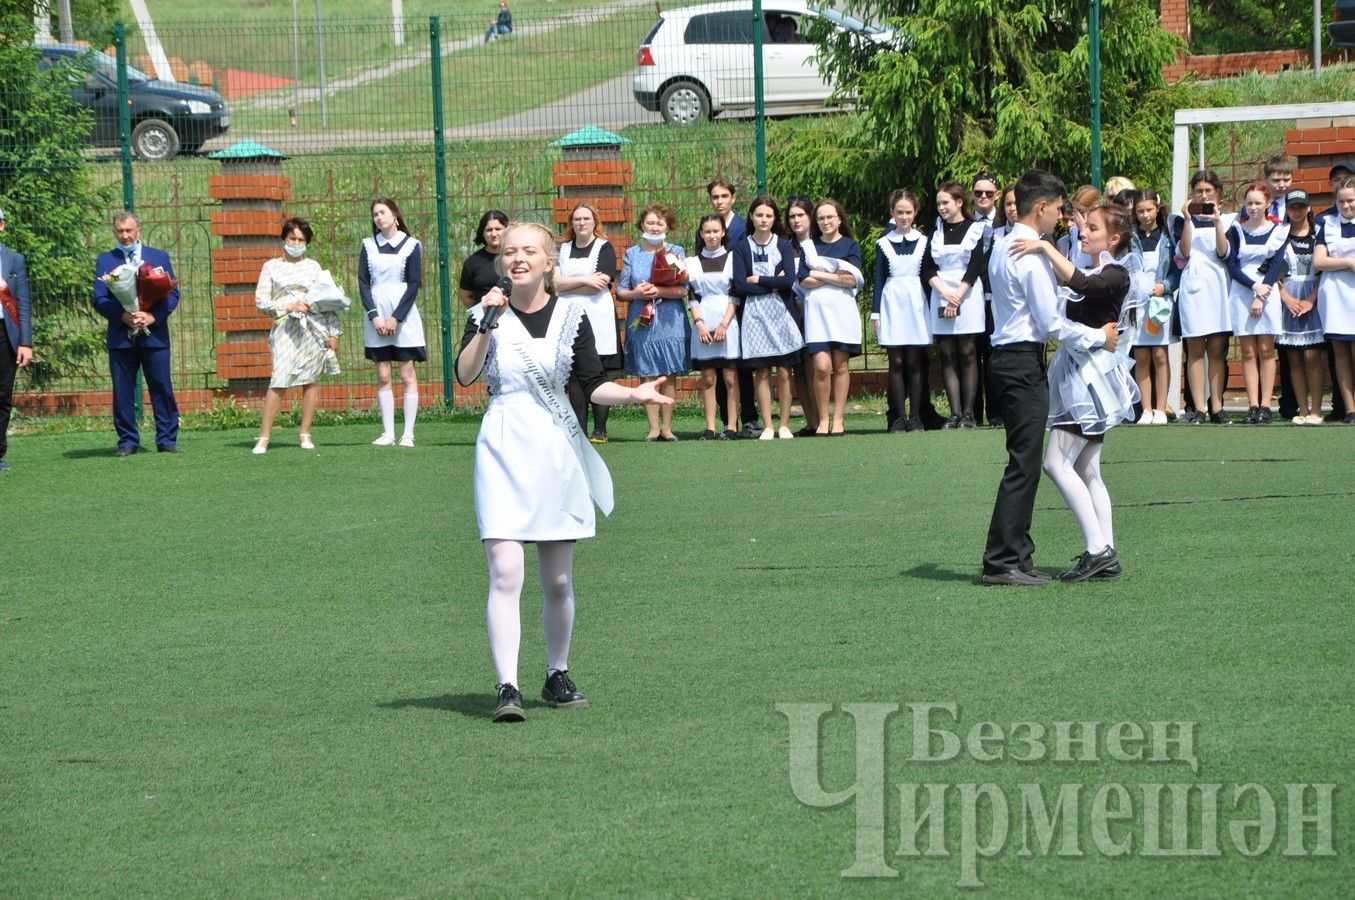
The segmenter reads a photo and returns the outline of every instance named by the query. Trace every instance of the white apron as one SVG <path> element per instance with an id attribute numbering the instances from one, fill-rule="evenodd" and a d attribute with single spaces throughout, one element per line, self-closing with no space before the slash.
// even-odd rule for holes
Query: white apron
<path id="1" fill-rule="evenodd" d="M 1322 272 L 1320 278 L 1316 305 L 1325 335 L 1355 335 L 1355 272 L 1345 270 Z M 1334 258 L 1349 258 L 1355 255 L 1355 237 L 1341 238 L 1341 221 L 1338 213 L 1327 220 L 1324 231 L 1327 254 Z"/>
<path id="2" fill-rule="evenodd" d="M 877 251 L 887 262 L 890 272 L 882 287 L 880 304 L 878 344 L 883 347 L 924 346 L 932 342 L 928 304 L 919 276 L 927 245 L 925 237 L 915 230 L 901 237 L 916 242 L 912 252 L 906 255 L 900 253 L 902 241 L 894 242 L 886 235 L 877 241 Z"/>
<path id="3" fill-rule="evenodd" d="M 804 336 L 806 344 L 832 344 L 860 348 L 862 344 L 862 329 L 860 313 L 856 301 L 856 290 L 865 282 L 862 273 L 844 260 L 820 255 L 810 240 L 806 253 L 808 268 L 834 272 L 850 272 L 856 277 L 856 287 L 850 288 L 826 284 L 804 290 Z"/>
<path id="4" fill-rule="evenodd" d="M 697 299 L 694 315 L 698 315 L 712 336 L 723 319 L 732 301 L 731 294 L 733 252 L 726 252 L 722 269 L 717 272 L 704 272 L 702 266 L 702 258 L 699 253 L 689 257 L 684 262 L 688 275 L 688 287 Z M 739 358 L 740 338 L 738 317 L 731 318 L 724 342 L 702 343 L 693 327 L 690 340 L 690 354 L 693 360 L 733 360 Z"/>
<path id="5" fill-rule="evenodd" d="M 574 300 L 582 304 L 594 336 L 598 356 L 615 355 L 618 351 L 618 329 L 615 305 L 610 286 L 594 294 L 568 292 L 559 294 L 560 300 Z M 600 251 L 607 242 L 600 238 L 594 238 L 588 257 L 572 258 L 570 252 L 574 245 L 569 241 L 560 248 L 558 267 L 562 275 L 569 277 L 585 277 L 596 273 Z M 615 272 L 606 273 L 615 281 Z"/>
<path id="6" fill-rule="evenodd" d="M 406 262 L 415 248 L 421 245 L 411 236 L 406 236 L 395 253 L 380 253 L 374 236 L 363 240 L 368 264 L 371 295 L 379 318 L 389 318 L 398 306 L 406 290 L 405 273 Z M 407 348 L 421 348 L 426 346 L 421 319 L 416 301 L 411 307 L 408 315 L 392 335 L 378 335 L 371 318 L 364 320 L 364 342 L 367 347 L 393 346 Z"/>
<path id="7" fill-rule="evenodd" d="M 1171 319 L 1159 325 L 1152 324 L 1145 315 L 1140 315 L 1133 342 L 1135 347 L 1167 346 L 1178 340 L 1173 336 Z M 1141 256 L 1144 273 L 1153 273 L 1153 287 L 1158 283 L 1157 274 L 1160 270 L 1162 260 L 1163 246 L 1167 245 L 1167 252 L 1171 252 L 1169 229 L 1164 229 L 1157 244 L 1151 247 L 1141 245 Z M 1164 299 L 1170 302 L 1173 298 L 1168 294 Z"/>
<path id="8" fill-rule="evenodd" d="M 960 314 L 954 318 L 941 318 L 938 312 L 947 304 L 937 291 L 931 290 L 930 326 L 933 337 L 978 334 L 985 332 L 986 322 L 983 295 L 985 290 L 983 280 L 979 278 L 965 297 L 960 308 Z M 963 240 L 957 244 L 945 244 L 943 231 L 938 221 L 938 225 L 931 239 L 931 253 L 938 270 L 938 277 L 951 286 L 957 286 L 963 278 L 971 255 L 983 240 L 986 228 L 983 223 L 972 223 Z"/>
<path id="9" fill-rule="evenodd" d="M 1251 315 L 1249 310 L 1255 295 L 1252 289 L 1234 279 L 1230 283 L 1230 319 L 1233 333 L 1238 336 L 1277 335 L 1283 332 L 1279 289 L 1274 285 L 1263 304 L 1262 314 L 1258 317 Z M 1244 274 L 1259 281 L 1262 277 L 1259 271 L 1261 264 L 1282 248 L 1288 239 L 1289 229 L 1287 225 L 1273 225 L 1268 233 L 1268 238 L 1263 243 L 1249 244 L 1245 239 L 1245 234 L 1239 236 L 1239 266 Z M 1234 230 L 1244 231 L 1240 224 L 1234 224 Z"/>
<path id="10" fill-rule="evenodd" d="M 572 368 L 572 346 L 585 312 L 581 303 L 558 300 L 545 338 L 533 339 L 510 307 L 500 316 L 486 357 L 485 376 L 492 395 L 476 443 L 474 478 L 476 514 L 481 539 L 509 539 L 521 541 L 562 541 L 593 537 L 596 529 L 594 503 L 608 515 L 612 508 L 612 484 L 607 468 L 582 431 L 565 395 L 565 386 Z M 477 306 L 470 311 L 477 323 L 484 308 Z"/>
<path id="11" fill-rule="evenodd" d="M 1231 279 L 1226 268 L 1226 262 L 1217 258 L 1214 226 L 1192 228 L 1192 240 L 1187 264 L 1182 273 L 1178 295 L 1180 311 L 1181 337 L 1193 338 L 1231 332 L 1232 326 L 1228 303 Z M 1233 215 L 1225 215 L 1225 227 L 1231 227 Z"/>

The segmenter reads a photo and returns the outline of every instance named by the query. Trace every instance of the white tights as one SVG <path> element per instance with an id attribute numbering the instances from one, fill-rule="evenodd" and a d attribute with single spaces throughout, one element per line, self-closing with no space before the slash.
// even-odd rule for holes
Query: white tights
<path id="1" fill-rule="evenodd" d="M 1075 433 L 1061 429 L 1052 429 L 1050 434 L 1044 457 L 1043 468 L 1059 489 L 1082 531 L 1088 552 L 1096 553 L 1114 544 L 1111 501 L 1100 472 L 1101 442 L 1091 441 Z"/>
<path id="2" fill-rule="evenodd" d="M 525 570 L 524 547 L 520 541 L 491 539 L 484 541 L 488 561 L 489 585 L 487 616 L 490 647 L 499 683 L 518 686 L 518 659 L 521 635 L 520 602 Z M 568 669 L 568 657 L 574 618 L 574 595 L 572 579 L 573 542 L 538 542 L 537 547 L 539 575 L 544 597 L 542 620 L 548 655 L 547 674 Z"/>

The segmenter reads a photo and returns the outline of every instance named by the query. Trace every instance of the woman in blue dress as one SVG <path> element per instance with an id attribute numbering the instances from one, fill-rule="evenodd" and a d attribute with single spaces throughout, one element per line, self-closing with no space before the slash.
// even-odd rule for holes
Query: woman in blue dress
<path id="1" fill-rule="evenodd" d="M 684 306 L 686 274 L 683 248 L 667 242 L 668 234 L 675 230 L 677 223 L 674 211 L 666 204 L 650 203 L 641 210 L 637 223 L 640 230 L 640 242 L 626 249 L 616 293 L 619 299 L 628 303 L 625 372 L 648 381 L 664 378 L 658 389 L 668 398 L 675 397 L 675 376 L 690 370 L 689 346 L 690 327 Z M 647 442 L 675 442 L 679 439 L 671 430 L 672 406 L 668 405 L 645 404 L 648 426 Z"/>

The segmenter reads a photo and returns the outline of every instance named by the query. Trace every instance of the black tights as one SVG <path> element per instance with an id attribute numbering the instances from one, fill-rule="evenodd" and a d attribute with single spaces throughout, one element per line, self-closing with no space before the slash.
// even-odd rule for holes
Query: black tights
<path id="1" fill-rule="evenodd" d="M 948 337 L 937 337 L 943 380 L 952 416 L 972 415 L 978 383 L 978 372 L 975 339 L 970 335 Z"/>
<path id="2" fill-rule="evenodd" d="M 581 428 L 587 433 L 587 414 L 590 407 L 592 411 L 595 432 L 606 433 L 608 418 L 610 407 L 594 403 L 589 403 L 584 395 L 582 387 L 575 378 L 571 377 L 567 385 L 567 395 Z"/>
<path id="3" fill-rule="evenodd" d="M 918 419 L 922 410 L 924 386 L 923 369 L 927 348 L 923 346 L 889 347 L 889 374 L 888 387 L 890 404 L 901 420 Z M 907 413 L 905 413 L 905 397 L 907 401 Z"/>

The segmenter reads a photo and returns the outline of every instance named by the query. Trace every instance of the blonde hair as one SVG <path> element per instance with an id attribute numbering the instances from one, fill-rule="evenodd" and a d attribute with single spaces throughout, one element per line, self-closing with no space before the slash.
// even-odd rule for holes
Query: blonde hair
<path id="1" fill-rule="evenodd" d="M 1100 204 L 1103 198 L 1101 192 L 1091 185 L 1083 185 L 1076 190 L 1071 199 L 1072 203 L 1085 214 Z"/>
<path id="2" fill-rule="evenodd" d="M 511 221 L 506 227 L 501 238 L 501 247 L 505 246 L 509 234 L 518 230 L 527 230 L 535 233 L 540 241 L 540 246 L 547 258 L 548 263 L 543 280 L 544 286 L 548 294 L 554 294 L 554 269 L 558 261 L 558 246 L 555 235 L 547 228 L 537 222 Z M 501 277 L 506 274 L 503 268 L 502 253 L 495 260 L 495 269 Z"/>
<path id="3" fill-rule="evenodd" d="M 1114 197 L 1123 191 L 1128 190 L 1135 190 L 1136 186 L 1131 179 L 1123 176 L 1113 176 L 1105 182 L 1105 195 L 1109 197 Z"/>

